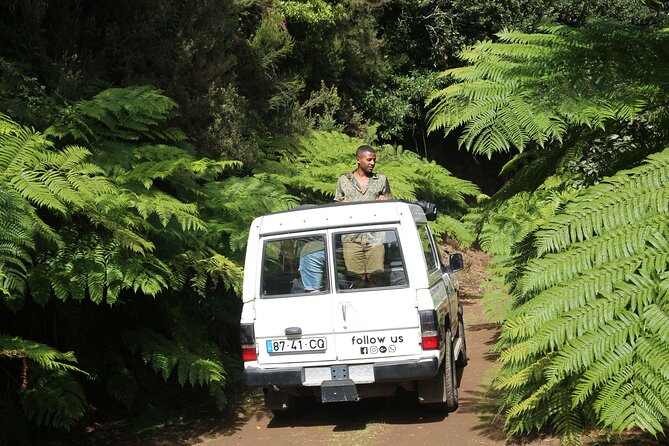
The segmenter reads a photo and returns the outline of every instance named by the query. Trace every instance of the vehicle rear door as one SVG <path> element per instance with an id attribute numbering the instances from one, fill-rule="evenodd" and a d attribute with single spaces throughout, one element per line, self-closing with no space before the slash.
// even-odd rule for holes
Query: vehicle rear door
<path id="1" fill-rule="evenodd" d="M 342 361 L 387 358 L 420 354 L 420 331 L 415 292 L 410 291 L 406 265 L 396 227 L 362 229 L 333 232 L 334 259 L 333 263 L 336 292 L 333 301 L 333 321 L 338 360 Z"/>
<path id="2" fill-rule="evenodd" d="M 255 334 L 259 349 L 257 361 L 259 365 L 299 363 L 336 360 L 336 351 L 332 313 L 332 294 L 330 290 L 330 275 L 327 236 L 323 233 L 304 233 L 290 236 L 280 236 L 264 239 L 259 261 L 262 265 L 259 290 L 260 295 L 255 301 Z M 315 254 L 320 258 L 322 253 L 322 264 L 316 261 L 315 266 L 322 266 L 321 286 L 316 290 L 305 291 L 305 282 L 313 282 L 314 275 L 310 278 L 306 277 L 307 257 Z"/>

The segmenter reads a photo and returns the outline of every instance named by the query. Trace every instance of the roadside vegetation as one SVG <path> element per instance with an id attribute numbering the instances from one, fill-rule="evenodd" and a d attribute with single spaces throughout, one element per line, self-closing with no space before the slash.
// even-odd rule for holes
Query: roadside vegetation
<path id="1" fill-rule="evenodd" d="M 53 3 L 15 0 L 0 6 L 0 339 L 0 444 L 42 444 L 61 432 L 81 432 L 86 423 L 105 417 L 131 417 L 179 398 L 212 398 L 221 410 L 235 398 L 242 383 L 238 341 L 239 295 L 247 227 L 256 215 L 331 200 L 337 175 L 354 167 L 353 150 L 364 142 L 379 147 L 379 169 L 390 177 L 395 199 L 435 201 L 440 209 L 436 232 L 463 245 L 477 244 L 494 256 L 496 290 L 485 298 L 503 330 L 497 347 L 504 365 L 494 384 L 505 396 L 499 404 L 509 436 L 549 429 L 569 444 L 578 444 L 580 432 L 594 427 L 664 436 L 669 425 L 669 88 L 669 23 L 666 2 L 610 1 L 439 2 L 430 0 L 352 1 L 116 1 L 113 6 L 84 0 Z M 484 195 L 476 179 L 500 176 L 501 187 Z M 458 148 L 472 153 L 468 167 L 448 165 Z M 427 156 L 441 151 L 440 164 Z M 505 164 L 500 173 L 489 158 Z"/>

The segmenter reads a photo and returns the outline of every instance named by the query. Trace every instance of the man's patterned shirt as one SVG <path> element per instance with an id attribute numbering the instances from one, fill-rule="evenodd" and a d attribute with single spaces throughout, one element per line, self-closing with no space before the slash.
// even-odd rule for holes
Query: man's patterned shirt
<path id="1" fill-rule="evenodd" d="M 376 200 L 381 194 L 390 199 L 392 198 L 389 184 L 385 175 L 376 173 L 373 173 L 368 182 L 367 187 L 363 192 L 353 173 L 344 173 L 338 178 L 334 200 L 337 201 L 348 200 L 353 202 L 364 201 L 371 201 Z"/>

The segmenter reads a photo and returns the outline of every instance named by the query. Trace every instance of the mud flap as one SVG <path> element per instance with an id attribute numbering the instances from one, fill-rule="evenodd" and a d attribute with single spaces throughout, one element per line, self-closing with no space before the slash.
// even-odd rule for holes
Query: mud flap
<path id="1" fill-rule="evenodd" d="M 332 402 L 359 401 L 359 399 L 356 386 L 353 380 L 347 379 L 345 380 L 333 380 L 323 381 L 321 385 L 321 397 L 323 403 Z"/>
<path id="2" fill-rule="evenodd" d="M 293 402 L 292 396 L 284 392 L 270 388 L 264 388 L 264 401 L 266 409 L 275 410 L 284 410 L 289 409 Z"/>

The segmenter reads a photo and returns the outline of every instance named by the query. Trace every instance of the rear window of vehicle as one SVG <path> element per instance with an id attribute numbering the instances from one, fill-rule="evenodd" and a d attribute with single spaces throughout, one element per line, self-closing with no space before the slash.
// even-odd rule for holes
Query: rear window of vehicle
<path id="1" fill-rule="evenodd" d="M 325 249 L 325 235 L 313 235 L 265 241 L 263 249 L 262 273 L 262 297 L 270 297 L 323 292 L 328 291 L 328 276 Z"/>
<path id="2" fill-rule="evenodd" d="M 336 279 L 337 289 L 341 291 L 371 288 L 398 287 L 404 287 L 408 286 L 407 274 L 398 237 L 396 230 L 379 230 L 375 231 L 360 231 L 339 233 L 334 236 Z"/>

